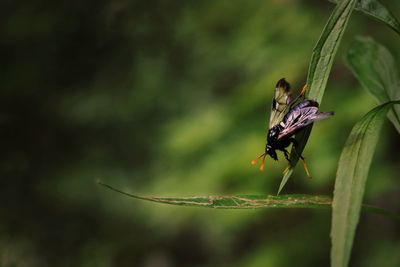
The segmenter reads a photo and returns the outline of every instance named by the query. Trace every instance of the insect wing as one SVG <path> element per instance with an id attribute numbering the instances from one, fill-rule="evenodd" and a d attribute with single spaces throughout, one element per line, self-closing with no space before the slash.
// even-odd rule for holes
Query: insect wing
<path id="1" fill-rule="evenodd" d="M 314 101 L 310 100 L 305 100 L 296 106 L 287 113 L 280 125 L 284 128 L 280 132 L 277 139 L 280 140 L 289 137 L 293 135 L 300 130 L 304 128 L 304 127 L 317 121 L 325 119 L 333 115 L 333 112 L 319 112 L 318 103 Z"/>
<path id="2" fill-rule="evenodd" d="M 283 119 L 285 115 L 288 111 L 292 100 L 291 92 L 289 83 L 283 78 L 278 81 L 276 85 L 275 92 L 272 102 L 272 107 L 269 124 L 269 128 L 271 128 L 276 125 L 280 123 Z"/>

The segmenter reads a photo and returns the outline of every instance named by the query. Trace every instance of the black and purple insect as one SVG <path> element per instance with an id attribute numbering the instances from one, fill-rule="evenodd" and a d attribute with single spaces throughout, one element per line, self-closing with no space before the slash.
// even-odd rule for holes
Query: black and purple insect
<path id="1" fill-rule="evenodd" d="M 300 94 L 295 98 L 292 97 L 292 92 L 290 89 L 290 84 L 283 78 L 277 82 L 274 96 L 272 102 L 272 108 L 269 123 L 269 128 L 267 136 L 267 140 L 265 148 L 265 152 L 256 159 L 251 162 L 255 166 L 262 157 L 262 163 L 259 170 L 263 171 L 265 166 L 265 157 L 268 155 L 275 160 L 278 160 L 276 150 L 282 151 L 286 159 L 290 162 L 288 151 L 285 149 L 292 144 L 296 147 L 298 145 L 293 136 L 307 126 L 313 123 L 327 118 L 333 115 L 333 112 L 319 112 L 319 103 L 313 100 L 305 99 L 304 94 L 306 90 L 306 84 L 303 88 Z M 299 154 L 299 158 L 302 160 L 307 176 L 311 178 L 308 168 L 303 156 Z"/>

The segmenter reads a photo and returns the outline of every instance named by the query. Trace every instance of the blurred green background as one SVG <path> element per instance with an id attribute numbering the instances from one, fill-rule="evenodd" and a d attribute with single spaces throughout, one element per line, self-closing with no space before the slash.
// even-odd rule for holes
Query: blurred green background
<path id="1" fill-rule="evenodd" d="M 0 121 L 1 152 L 0 173 L 0 266 L 142 266 L 147 267 L 210 266 L 327 266 L 329 262 L 330 211 L 324 210 L 214 210 L 168 206 L 133 200 L 96 185 L 97 179 L 131 193 L 165 196 L 186 196 L 220 194 L 276 194 L 286 162 L 267 160 L 265 173 L 261 173 L 249 163 L 263 151 L 271 98 L 276 81 L 284 76 L 296 89 L 303 87 L 312 50 L 334 5 L 326 1 L 293 1 L 285 0 L 263 1 L 121 1 L 12 1 L 6 0 L 1 2 Z M 335 116 L 316 125 L 304 153 L 314 179 L 308 181 L 300 165 L 283 193 L 331 194 L 338 160 L 345 141 L 354 123 L 375 105 L 374 99 L 356 81 L 344 64 L 343 56 L 355 35 L 370 35 L 388 47 L 400 63 L 400 37 L 380 23 L 354 12 L 340 48 L 321 107 L 322 111 L 335 111 Z M 400 266 L 400 227 L 398 223 L 375 215 L 362 214 L 353 249 L 352 266 Z M 371 169 L 364 201 L 399 211 L 399 137 L 393 126 L 386 122 Z M 400 1 L 381 1 L 400 19 Z"/>

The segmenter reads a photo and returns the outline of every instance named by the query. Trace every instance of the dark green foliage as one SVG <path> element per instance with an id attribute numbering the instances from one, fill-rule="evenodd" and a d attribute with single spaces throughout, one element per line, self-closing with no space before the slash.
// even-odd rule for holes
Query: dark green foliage
<path id="1" fill-rule="evenodd" d="M 276 193 L 284 166 L 268 160 L 265 173 L 260 173 L 248 164 L 264 145 L 266 122 L 274 85 L 279 78 L 286 77 L 295 89 L 304 86 L 311 52 L 333 7 L 326 2 L 286 1 L 116 1 L 54 2 L 44 1 L 4 1 L 1 6 L 0 120 L 1 154 L 0 166 L 1 186 L 0 266 L 191 266 L 195 267 L 234 266 L 308 266 L 327 266 L 329 262 L 329 209 L 264 209 L 230 210 L 185 208 L 135 201 L 103 189 L 94 182 L 98 178 L 125 191 L 133 190 L 148 195 L 171 195 L 175 196 L 222 195 L 245 197 L 245 204 Z M 298 169 L 284 188 L 291 198 L 321 199 L 312 195 L 330 195 L 338 158 L 351 126 L 375 104 L 351 76 L 340 59 L 353 36 L 358 33 L 371 34 L 391 51 L 395 60 L 399 59 L 397 34 L 364 16 L 354 15 L 340 45 L 321 109 L 336 111 L 335 118 L 316 126 L 304 152 L 315 178 L 309 182 Z M 397 222 L 365 213 L 357 233 L 352 260 L 355 266 L 398 266 L 400 242 L 397 236 Z M 393 179 L 400 163 L 393 150 L 399 140 L 396 132 L 384 128 L 368 180 L 375 186 L 367 186 L 365 201 L 396 211 L 399 180 Z M 398 1 L 385 1 L 388 10 L 397 16 L 400 6 Z M 231 198 L 221 204 L 235 205 L 237 198 Z M 367 210 L 394 216 L 368 206 Z M 276 202 L 286 197 L 269 196 Z M 170 198 L 158 198 L 152 200 L 177 201 Z M 369 227 L 384 223 L 384 228 Z M 368 262 L 363 255 L 368 250 Z"/>
<path id="2" fill-rule="evenodd" d="M 346 58 L 349 66 L 353 73 L 364 87 L 373 95 L 379 104 L 400 99 L 400 81 L 399 70 L 392 54 L 384 47 L 369 37 L 357 37 L 352 44 L 347 53 Z M 388 115 L 391 121 L 399 132 L 400 134 L 400 108 L 398 105 L 394 105 Z"/>

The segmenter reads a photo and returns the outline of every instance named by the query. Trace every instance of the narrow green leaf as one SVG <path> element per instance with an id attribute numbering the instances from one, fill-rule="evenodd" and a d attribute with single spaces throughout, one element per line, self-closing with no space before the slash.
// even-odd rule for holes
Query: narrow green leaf
<path id="1" fill-rule="evenodd" d="M 337 5 L 329 19 L 313 51 L 307 79 L 308 90 L 307 93 L 307 97 L 321 103 L 322 99 L 333 63 L 334 58 L 345 30 L 347 26 L 348 22 L 357 0 L 343 0 Z"/>
<path id="2" fill-rule="evenodd" d="M 327 196 L 297 195 L 283 195 L 279 196 L 253 195 L 221 196 L 208 196 L 186 197 L 148 197 L 135 195 L 128 193 L 122 191 L 104 183 L 100 182 L 97 183 L 113 191 L 129 197 L 141 200 L 173 205 L 184 206 L 201 207 L 219 209 L 247 209 L 270 208 L 331 208 L 332 204 L 332 199 Z M 400 215 L 381 208 L 369 205 L 363 205 L 363 210 L 365 211 L 383 215 L 392 219 L 400 220 Z"/>
<path id="3" fill-rule="evenodd" d="M 283 174 L 283 177 L 279 186 L 277 194 L 278 196 L 280 193 L 283 189 L 286 184 L 293 173 L 294 169 L 294 167 L 289 167 L 291 168 L 287 168 Z"/>
<path id="4" fill-rule="evenodd" d="M 337 4 L 328 21 L 313 51 L 309 68 L 307 80 L 308 90 L 306 94 L 307 98 L 316 100 L 317 102 L 321 103 L 327 82 L 333 63 L 334 58 L 343 35 L 348 23 L 351 14 L 357 1 L 358 0 L 344 0 Z M 311 132 L 312 124 L 296 135 L 296 139 L 299 145 L 298 145 L 297 149 L 293 148 L 291 150 L 290 162 L 288 171 L 284 174 L 278 193 L 279 194 L 290 177 L 299 159 L 299 155 L 301 155 L 307 142 L 309 136 Z"/>
<path id="5" fill-rule="evenodd" d="M 248 195 L 226 196 L 205 196 L 183 197 L 151 197 L 134 195 L 122 191 L 104 183 L 98 182 L 101 185 L 112 190 L 127 196 L 137 199 L 160 203 L 183 206 L 203 207 L 219 209 L 245 209 L 268 208 L 330 208 L 332 201 L 331 197 L 323 196 L 299 195 L 284 195 L 280 196 L 262 195 Z"/>
<path id="6" fill-rule="evenodd" d="M 355 5 L 355 10 L 360 11 L 369 16 L 385 24 L 399 34 L 400 34 L 400 24 L 399 22 L 389 10 L 382 4 L 377 0 L 361 0 Z M 338 0 L 329 0 L 330 2 L 337 3 L 340 1 Z"/>
<path id="7" fill-rule="evenodd" d="M 396 65 L 394 58 L 386 48 L 369 37 L 356 37 L 354 42 L 351 45 L 347 53 L 346 58 L 347 63 L 352 72 L 362 85 L 365 88 L 375 97 L 379 104 L 400 99 L 400 83 L 399 70 Z M 400 134 L 400 106 L 394 105 L 388 114 L 389 118 Z"/>
<path id="8" fill-rule="evenodd" d="M 400 101 L 384 103 L 366 114 L 353 128 L 347 140 L 339 161 L 335 184 L 334 195 L 332 206 L 332 217 L 331 238 L 332 242 L 331 253 L 331 267 L 344 267 L 348 265 L 355 232 L 358 223 L 364 190 L 370 166 L 382 125 L 389 110 L 395 102 L 400 104 Z"/>

